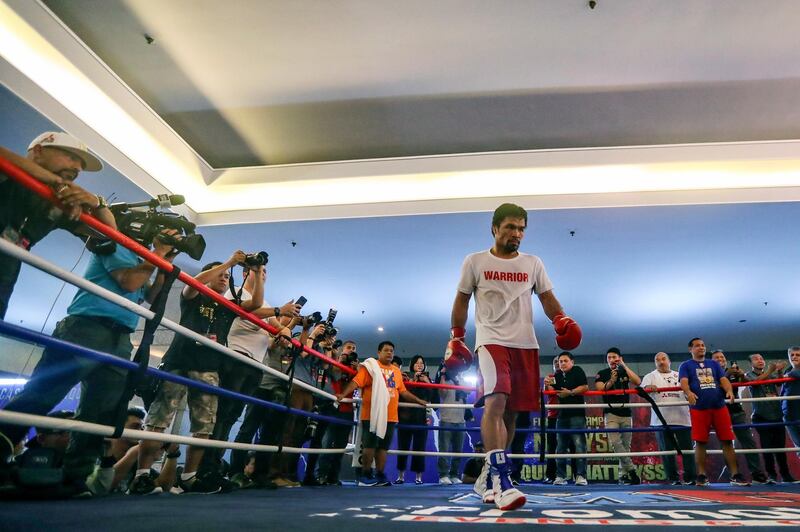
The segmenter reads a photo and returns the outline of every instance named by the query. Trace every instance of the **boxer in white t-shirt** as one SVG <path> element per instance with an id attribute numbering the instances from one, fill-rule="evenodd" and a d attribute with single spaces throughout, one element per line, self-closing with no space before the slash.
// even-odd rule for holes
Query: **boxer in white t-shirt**
<path id="1" fill-rule="evenodd" d="M 527 224 L 527 213 L 522 207 L 506 203 L 495 209 L 491 230 L 495 240 L 493 247 L 489 250 L 472 254 L 465 259 L 451 317 L 451 339 L 444 358 L 449 372 L 465 369 L 472 363 L 472 353 L 463 342 L 470 298 L 475 295 L 476 348 L 480 378 L 477 406 L 485 406 L 481 426 L 482 440 L 488 452 L 482 473 L 475 485 L 475 490 L 487 504 L 493 502 L 502 510 L 510 510 L 522 506 L 526 502 L 523 494 L 511 486 L 505 450 L 513 439 L 517 412 L 539 410 L 539 372 L 538 345 L 534 331 L 531 293 L 537 295 L 548 318 L 552 320 L 557 334 L 557 343 L 564 350 L 574 350 L 581 342 L 581 331 L 576 322 L 567 316 L 555 296 L 541 258 L 518 252 Z"/>

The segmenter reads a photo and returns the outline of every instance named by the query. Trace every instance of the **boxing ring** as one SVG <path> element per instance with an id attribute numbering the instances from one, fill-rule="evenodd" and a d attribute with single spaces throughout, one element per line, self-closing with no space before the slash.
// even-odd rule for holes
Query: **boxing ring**
<path id="1" fill-rule="evenodd" d="M 326 487 L 268 490 L 241 490 L 222 495 L 202 496 L 188 494 L 141 497 L 118 495 L 88 500 L 0 500 L 0 530 L 60 530 L 83 529 L 90 525 L 117 530 L 139 530 L 165 527 L 176 530 L 274 526 L 286 530 L 305 530 L 333 526 L 379 526 L 388 530 L 422 526 L 429 529 L 477 524 L 514 524 L 546 526 L 656 526 L 721 528 L 734 527 L 800 527 L 800 484 L 790 484 L 750 487 L 711 486 L 705 488 L 659 484 L 566 486 L 521 484 L 528 501 L 524 507 L 507 513 L 483 503 L 468 485 L 408 485 L 386 488 Z M 146 320 L 154 319 L 154 313 L 0 238 L 0 253 L 10 254 L 25 263 L 135 313 Z M 208 440 L 172 434 L 125 429 L 120 437 L 132 440 L 152 440 L 212 448 L 295 454 L 351 454 L 353 449 L 315 449 Z M 0 335 L 135 372 L 142 370 L 138 364 L 0 320 Z M 334 424 L 355 425 L 354 421 L 295 409 L 148 367 L 144 374 L 277 411 Z M 0 422 L 87 433 L 110 438 L 116 427 L 0 410 Z M 159 324 L 236 360 L 289 382 L 291 377 L 181 326 L 164 317 Z M 547 438 L 542 437 L 536 453 L 509 453 L 510 458 L 542 460 L 564 458 L 615 459 L 624 456 L 634 457 L 676 455 L 677 451 L 614 453 L 556 454 L 542 447 Z M 81 221 L 168 273 L 174 267 L 122 234 L 83 213 Z M 278 331 L 182 272 L 178 279 L 273 335 Z M 0 171 L 22 185 L 57 204 L 50 189 L 0 157 Z M 583 433 L 648 432 L 664 430 L 660 427 L 637 427 L 629 429 L 552 429 L 543 426 L 519 429 L 521 433 L 579 432 Z M 448 456 L 466 458 L 483 457 L 481 453 L 390 450 L 391 455 Z M 294 346 L 351 375 L 355 371 L 293 340 Z M 293 384 L 331 402 L 337 397 L 306 382 L 291 380 Z M 472 387 L 407 382 L 408 387 L 473 391 Z M 770 452 L 799 452 L 799 447 L 735 450 L 738 454 Z M 462 403 L 419 405 L 399 403 L 412 408 L 473 408 Z M 602 408 L 602 402 L 582 405 L 544 405 L 542 409 Z M 736 399 L 741 403 L 774 400 L 798 400 L 800 396 Z M 632 393 L 636 390 L 585 393 L 587 397 Z M 449 430 L 438 426 L 400 425 L 409 429 Z M 623 407 L 650 408 L 650 403 L 631 402 Z M 686 405 L 685 401 L 658 403 L 658 407 Z M 469 426 L 458 430 L 479 432 L 479 427 Z M 789 379 L 777 379 L 757 384 L 780 383 Z M 708 450 L 709 456 L 722 453 L 718 450 Z M 760 424 L 741 425 L 741 429 L 755 427 Z"/>

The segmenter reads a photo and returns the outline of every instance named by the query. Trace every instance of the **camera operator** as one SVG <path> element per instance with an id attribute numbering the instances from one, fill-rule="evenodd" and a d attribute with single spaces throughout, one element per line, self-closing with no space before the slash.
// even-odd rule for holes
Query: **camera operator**
<path id="1" fill-rule="evenodd" d="M 242 264 L 244 281 L 243 286 L 238 293 L 227 292 L 225 298 L 236 302 L 244 309 L 252 312 L 258 317 L 264 319 L 283 334 L 290 336 L 290 331 L 282 326 L 278 319 L 282 316 L 294 317 L 298 315 L 300 306 L 288 301 L 283 307 L 273 307 L 263 300 L 264 286 L 266 279 L 266 262 L 263 258 L 267 253 L 259 254 L 248 255 L 248 259 Z M 268 332 L 249 321 L 237 316 L 233 321 L 227 336 L 228 347 L 253 359 L 266 353 L 270 336 Z M 222 357 L 219 371 L 220 387 L 249 396 L 253 395 L 262 379 L 261 370 L 229 357 Z M 222 441 L 227 441 L 232 427 L 244 409 L 244 403 L 227 397 L 219 397 L 216 421 L 211 439 Z M 220 471 L 225 449 L 207 449 L 204 454 L 201 469 L 205 470 L 210 468 Z"/>
<path id="2" fill-rule="evenodd" d="M 333 485 L 340 486 L 339 476 L 343 454 L 326 454 L 321 456 L 319 460 L 318 481 L 324 485 Z M 349 425 L 329 423 L 322 441 L 322 448 L 329 449 L 338 449 L 345 448 L 348 442 L 352 427 Z M 357 371 L 359 362 L 356 350 L 356 343 L 352 340 L 347 340 L 343 344 L 338 357 L 339 362 L 348 366 Z M 352 380 L 352 376 L 338 368 L 331 368 L 332 377 L 331 384 L 335 394 L 343 392 L 348 383 Z M 343 420 L 352 422 L 354 417 L 354 408 L 352 402 L 342 402 L 330 412 L 324 413 Z M 346 398 L 353 399 L 353 391 Z"/>
<path id="3" fill-rule="evenodd" d="M 184 385 L 169 381 L 163 381 L 149 410 L 146 421 L 147 431 L 163 432 L 170 426 L 183 399 L 188 396 L 188 403 L 192 433 L 195 438 L 207 439 L 213 431 L 218 407 L 218 397 Z M 177 333 L 163 358 L 164 370 L 213 386 L 219 386 L 219 372 L 223 355 L 215 350 Z M 211 298 L 187 285 L 182 290 L 180 300 L 181 315 L 179 324 L 223 345 L 231 325 L 233 313 Z M 201 493 L 217 493 L 232 486 L 215 472 L 201 475 L 197 474 L 204 452 L 204 447 L 190 445 L 187 450 L 184 471 L 180 476 L 179 487 L 185 491 Z M 140 495 L 156 492 L 155 480 L 149 472 L 161 444 L 155 440 L 140 443 L 136 477 L 129 488 L 129 493 Z M 239 249 L 225 263 L 213 262 L 205 265 L 195 279 L 222 296 L 228 289 L 229 269 L 245 260 L 246 254 Z"/>
<path id="4" fill-rule="evenodd" d="M 93 361 L 55 349 L 47 348 L 22 391 L 6 405 L 5 410 L 44 416 L 79 382 L 83 385 L 76 418 L 80 421 L 109 425 L 116 423 L 117 406 L 125 388 L 127 370 Z M 68 316 L 58 323 L 53 333 L 53 337 L 129 360 L 133 349 L 130 337 L 139 322 L 139 315 L 80 288 L 68 309 Z M 121 245 L 112 254 L 103 256 L 93 254 L 84 274 L 84 278 L 137 304 L 144 300 L 152 302 L 160 290 L 164 280 L 163 272 L 159 272 L 153 285 L 148 284 L 155 267 Z M 84 481 L 92 471 L 96 461 L 103 451 L 103 437 L 73 431 L 64 462 L 65 480 L 81 491 L 85 488 Z M 0 444 L 12 445 L 19 441 L 27 431 L 27 427 L 0 424 Z M 173 247 L 156 238 L 153 243 L 155 254 L 170 262 L 174 259 Z M 174 235 L 174 230 L 166 230 L 161 233 L 168 236 Z M 6 455 L 0 450 L 0 464 Z"/>
<path id="5" fill-rule="evenodd" d="M 102 169 L 102 163 L 78 140 L 64 132 L 46 132 L 34 139 L 29 146 L 26 158 L 0 146 L 0 155 L 26 172 L 36 179 L 52 188 L 66 210 L 56 208 L 50 202 L 0 173 L 0 237 L 27 250 L 56 228 L 65 229 L 76 234 L 82 232 L 86 227 L 76 221 L 82 212 L 87 211 L 112 228 L 116 228 L 116 224 L 104 198 L 92 194 L 73 183 L 81 171 L 95 172 Z M 21 269 L 21 261 L 0 252 L 0 319 L 4 319 L 10 298 Z"/>

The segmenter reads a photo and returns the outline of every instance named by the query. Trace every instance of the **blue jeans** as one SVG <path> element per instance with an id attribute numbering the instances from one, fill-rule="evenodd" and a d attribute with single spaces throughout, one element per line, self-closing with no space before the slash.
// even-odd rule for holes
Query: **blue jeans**
<path id="1" fill-rule="evenodd" d="M 438 446 L 440 452 L 462 452 L 465 435 L 465 431 L 438 430 Z M 439 456 L 437 462 L 437 466 L 439 477 L 446 477 L 444 476 L 460 478 L 459 471 L 461 461 L 461 457 L 451 457 Z M 440 428 L 464 428 L 466 423 L 456 423 L 440 422 Z"/>
<path id="2" fill-rule="evenodd" d="M 586 437 L 585 433 L 557 433 L 557 440 L 558 442 L 556 454 L 567 453 L 571 443 L 573 443 L 575 450 L 575 454 L 582 454 L 586 453 Z M 556 424 L 556 429 L 586 429 L 585 415 L 566 417 L 559 415 Z M 577 471 L 572 472 L 577 476 L 582 476 L 586 478 L 587 459 L 583 458 L 576 459 L 577 467 Z M 557 468 L 557 476 L 563 478 L 567 478 L 566 471 L 567 459 L 560 458 L 556 460 Z"/>

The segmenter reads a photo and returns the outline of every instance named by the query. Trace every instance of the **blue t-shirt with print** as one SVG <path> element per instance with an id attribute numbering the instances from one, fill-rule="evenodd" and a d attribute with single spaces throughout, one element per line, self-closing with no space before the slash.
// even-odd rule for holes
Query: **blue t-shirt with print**
<path id="1" fill-rule="evenodd" d="M 724 372 L 718 363 L 712 360 L 705 360 L 700 362 L 690 359 L 681 364 L 679 370 L 679 379 L 687 378 L 689 383 L 690 390 L 697 395 L 697 403 L 689 408 L 700 410 L 722 408 L 725 404 L 725 397 L 719 383 L 721 378 L 724 377 Z"/>
<path id="2" fill-rule="evenodd" d="M 141 258 L 123 246 L 118 245 L 114 253 L 104 256 L 93 254 L 84 274 L 84 278 L 135 303 L 140 303 L 144 298 L 145 291 L 144 287 L 134 292 L 128 292 L 122 289 L 110 273 L 116 270 L 136 267 L 143 262 Z M 105 317 L 109 318 L 134 331 L 139 321 L 139 316 L 105 299 L 80 289 L 67 310 L 69 315 Z"/>

